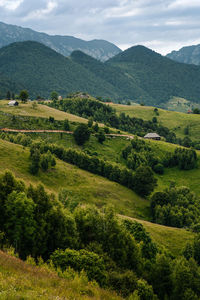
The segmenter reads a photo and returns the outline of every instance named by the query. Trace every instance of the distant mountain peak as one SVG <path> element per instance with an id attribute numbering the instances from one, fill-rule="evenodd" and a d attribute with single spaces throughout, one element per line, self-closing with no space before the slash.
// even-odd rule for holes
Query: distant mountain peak
<path id="1" fill-rule="evenodd" d="M 200 44 L 196 45 L 182 47 L 180 50 L 175 51 L 175 50 L 168 54 L 166 56 L 171 59 L 179 62 L 189 64 L 200 65 Z"/>
<path id="2" fill-rule="evenodd" d="M 81 39 L 71 36 L 53 35 L 49 35 L 45 33 L 39 32 L 33 30 L 28 28 L 24 28 L 19 26 L 6 24 L 7 23 L 0 22 L 0 48 L 9 44 L 16 42 L 25 41 L 30 40 L 39 42 L 51 48 L 57 52 L 65 56 L 69 56 L 74 50 L 80 50 L 85 53 L 101 61 L 105 61 L 122 51 L 118 47 L 114 45 L 114 44 L 104 40 L 97 40 L 97 39 L 89 41 L 85 41 Z"/>

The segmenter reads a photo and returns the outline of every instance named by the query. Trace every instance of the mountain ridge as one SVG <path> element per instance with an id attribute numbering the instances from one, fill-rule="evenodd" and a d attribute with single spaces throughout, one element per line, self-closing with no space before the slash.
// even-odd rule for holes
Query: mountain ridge
<path id="1" fill-rule="evenodd" d="M 200 44 L 196 45 L 194 45 L 182 47 L 182 48 L 176 51 L 175 50 L 167 54 L 166 57 L 167 57 L 175 61 L 188 64 L 200 65 Z"/>
<path id="2" fill-rule="evenodd" d="M 108 59 L 121 51 L 116 45 L 107 41 L 103 40 L 99 40 L 95 39 L 90 41 L 85 41 L 81 39 L 72 36 L 58 35 L 49 35 L 45 33 L 35 31 L 32 29 L 0 22 L 0 47 L 2 47 L 12 43 L 17 42 L 31 40 L 36 41 L 42 43 L 65 56 L 69 56 L 73 50 L 81 50 L 86 53 L 100 60 L 104 61 Z"/>

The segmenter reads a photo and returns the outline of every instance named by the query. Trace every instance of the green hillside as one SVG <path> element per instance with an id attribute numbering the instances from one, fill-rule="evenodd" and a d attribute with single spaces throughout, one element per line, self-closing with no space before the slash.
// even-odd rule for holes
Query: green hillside
<path id="1" fill-rule="evenodd" d="M 98 176 L 82 170 L 72 165 L 57 160 L 56 168 L 45 173 L 40 171 L 38 175 L 34 176 L 29 173 L 28 168 L 30 163 L 28 150 L 22 146 L 13 144 L 7 141 L 1 140 L 0 147 L 0 174 L 4 173 L 6 169 L 11 170 L 17 178 L 23 180 L 27 185 L 32 184 L 35 186 L 40 183 L 42 183 L 47 191 L 57 194 L 62 188 L 67 188 L 68 192 L 68 197 L 72 200 L 84 203 L 94 204 L 100 207 L 111 204 L 115 207 L 116 212 L 122 215 L 137 218 L 138 221 L 142 223 L 147 230 L 151 234 L 154 241 L 159 243 L 164 246 L 175 254 L 179 252 L 187 241 L 191 241 L 193 237 L 192 233 L 182 229 L 177 229 L 142 221 L 141 219 L 148 219 L 149 201 L 142 198 L 137 195 L 132 191 L 118 184 Z M 176 245 L 170 242 L 170 238 L 176 240 Z M 163 239 L 163 233 L 165 236 Z"/>
<path id="2" fill-rule="evenodd" d="M 199 84 L 200 76 L 200 68 L 197 66 L 178 63 L 153 51 L 143 46 L 135 46 L 117 55 L 106 62 L 110 66 L 114 66 L 119 68 L 137 81 L 140 88 L 148 94 L 149 98 L 145 103 L 148 104 L 161 105 L 169 100 L 173 96 L 177 96 L 185 98 L 191 101 L 198 102 L 200 101 L 200 96 L 199 98 L 200 90 Z"/>
<path id="3" fill-rule="evenodd" d="M 18 258 L 12 256 L 7 253 L 0 251 L 0 267 L 1 289 L 0 299 L 28 299 L 35 300 L 39 299 L 43 300 L 50 299 L 63 299 L 104 300 L 118 300 L 123 299 L 112 292 L 107 291 L 97 287 L 93 284 L 88 282 L 86 278 L 77 275 L 74 279 L 71 278 L 65 279 L 58 276 L 57 272 L 49 269 L 44 265 L 39 267 L 24 262 Z"/>
<path id="4" fill-rule="evenodd" d="M 85 91 L 93 95 L 100 95 L 104 97 L 117 97 L 118 95 L 113 86 L 103 80 L 97 79 L 95 75 L 90 72 L 80 65 L 76 63 L 69 58 L 65 57 L 51 49 L 39 43 L 30 41 L 26 42 L 20 42 L 9 45 L 0 49 L 0 72 L 2 73 L 11 80 L 17 83 L 20 88 L 22 89 L 26 88 L 29 92 L 31 97 L 36 97 L 39 95 L 42 97 L 50 97 L 51 91 L 56 90 L 60 95 L 64 96 L 71 92 L 80 91 Z M 20 93 L 16 89 L 11 92 Z"/>
<path id="5" fill-rule="evenodd" d="M 116 109 L 117 114 L 124 113 L 132 117 L 141 118 L 145 120 L 152 120 L 153 116 L 157 118 L 158 123 L 171 129 L 178 137 L 182 138 L 185 136 L 184 132 L 184 128 L 189 127 L 189 132 L 187 136 L 193 140 L 200 141 L 200 119 L 199 115 L 193 114 L 189 114 L 171 111 L 169 111 L 162 109 L 158 109 L 159 116 L 154 111 L 155 107 L 148 106 L 132 105 L 131 106 L 116 104 L 111 103 L 110 106 Z"/>
<path id="6" fill-rule="evenodd" d="M 0 89 L 0 94 L 5 96 L 8 89 L 12 92 L 19 93 L 20 89 L 26 88 L 29 92 L 31 98 L 40 97 L 48 98 L 54 89 L 61 95 L 65 97 L 67 94 L 79 91 L 84 91 L 96 97 L 101 97 L 108 100 L 108 98 L 115 102 L 119 100 L 126 103 L 129 100 L 139 103 L 144 102 L 148 105 L 158 105 L 162 106 L 166 103 L 173 97 L 183 97 L 195 103 L 199 103 L 200 86 L 199 88 L 200 72 L 200 67 L 192 65 L 188 65 L 175 62 L 152 51 L 147 48 L 140 46 L 133 47 L 115 56 L 108 61 L 103 63 L 79 51 L 73 52 L 70 57 L 66 57 L 43 45 L 37 42 L 29 41 L 15 43 L 0 49 L 0 73 L 12 83 L 4 81 Z"/>

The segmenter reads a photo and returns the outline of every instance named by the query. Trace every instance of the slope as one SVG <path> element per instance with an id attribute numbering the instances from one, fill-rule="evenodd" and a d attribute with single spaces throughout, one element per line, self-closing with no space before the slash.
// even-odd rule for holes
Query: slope
<path id="1" fill-rule="evenodd" d="M 173 96 L 177 96 L 185 98 L 191 101 L 198 102 L 200 101 L 200 88 L 199 84 L 200 78 L 200 68 L 197 66 L 178 63 L 167 58 L 143 46 L 135 46 L 117 55 L 106 62 L 106 65 L 118 67 L 136 80 L 139 84 L 140 88 L 146 92 L 150 97 L 145 101 L 147 105 L 153 104 L 158 105 L 166 102 Z"/>
<path id="2" fill-rule="evenodd" d="M 194 45 L 190 46 L 183 47 L 179 50 L 177 51 L 173 51 L 170 53 L 165 56 L 175 61 L 183 63 L 198 65 L 200 65 L 200 45 Z"/>
<path id="3" fill-rule="evenodd" d="M 12 170 L 12 171 L 17 178 L 24 180 L 26 185 L 30 184 L 35 185 L 42 183 L 48 192 L 58 193 L 61 188 L 66 188 L 68 191 L 68 197 L 78 202 L 94 204 L 100 207 L 107 204 L 112 204 L 118 213 L 132 217 L 136 217 L 138 221 L 142 223 L 151 235 L 155 242 L 167 248 L 175 255 L 181 251 L 184 244 L 192 240 L 193 238 L 193 234 L 185 230 L 176 228 L 172 228 L 138 220 L 146 218 L 149 205 L 149 201 L 142 199 L 130 190 L 118 184 L 105 179 L 104 178 L 79 169 L 69 164 L 57 160 L 57 164 L 55 170 L 51 170 L 45 173 L 41 171 L 38 176 L 33 176 L 28 172 L 29 158 L 29 154 L 27 149 L 21 146 L 13 144 L 4 140 L 0 140 L 0 173 L 4 173 L 6 169 Z M 173 241 L 176 240 L 176 246 L 169 240 Z M 165 237 L 163 239 L 163 233 Z"/>
<path id="4" fill-rule="evenodd" d="M 41 44 L 40 43 L 28 41 L 29 42 L 23 42 L 15 43 L 0 49 L 0 72 L 5 74 L 9 79 L 17 83 L 19 82 L 21 88 L 26 87 L 32 97 L 39 95 L 42 97 L 49 97 L 52 90 L 55 90 L 65 97 L 67 93 L 82 90 L 94 95 L 111 96 L 118 96 L 114 88 L 108 83 L 103 80 L 98 79 L 90 72 L 70 59 L 65 57 L 60 54 Z M 14 92 L 20 92 L 15 89 Z"/>
<path id="5" fill-rule="evenodd" d="M 141 100 L 144 98 L 148 99 L 148 94 L 139 86 L 139 82 L 135 78 L 130 76 L 125 72 L 118 67 L 112 66 L 101 62 L 87 55 L 80 51 L 74 51 L 71 55 L 72 60 L 79 64 L 94 74 L 98 78 L 105 81 L 114 86 L 117 93 L 117 98 L 122 99 L 126 98 L 130 99 Z"/>
<path id="6" fill-rule="evenodd" d="M 60 278 L 55 271 L 49 269 L 44 265 L 40 267 L 23 262 L 23 261 L 4 252 L 0 251 L 0 267 L 1 289 L 1 299 L 30 299 L 34 300 L 41 299 L 41 300 L 48 299 L 78 299 L 111 300 L 123 299 L 112 292 L 107 291 L 97 287 L 93 284 L 87 282 L 87 280 L 82 277 L 77 275 L 74 279 L 68 279 Z"/>
<path id="7" fill-rule="evenodd" d="M 69 56 L 71 52 L 78 49 L 100 60 L 104 61 L 110 58 L 115 55 L 121 51 L 118 47 L 111 43 L 107 41 L 103 40 L 98 40 L 86 41 L 76 38 L 72 36 L 64 36 L 54 35 L 54 36 L 32 30 L 32 29 L 20 27 L 21 26 L 10 25 L 0 22 L 0 47 L 2 47 L 15 42 L 25 41 L 29 40 L 36 41 L 42 43 L 65 56 Z"/>
<path id="8" fill-rule="evenodd" d="M 175 133 L 178 137 L 182 138 L 186 136 L 184 133 L 184 130 L 187 126 L 190 132 L 186 135 L 190 138 L 195 141 L 199 141 L 200 123 L 200 116 L 196 114 L 189 114 L 178 112 L 173 111 L 169 111 L 162 109 L 158 109 L 158 116 L 154 111 L 155 107 L 149 106 L 132 105 L 130 106 L 126 105 L 114 104 L 108 104 L 116 109 L 117 114 L 124 113 L 132 117 L 142 118 L 142 119 L 151 121 L 153 117 L 156 117 L 159 124 L 167 127 Z"/>

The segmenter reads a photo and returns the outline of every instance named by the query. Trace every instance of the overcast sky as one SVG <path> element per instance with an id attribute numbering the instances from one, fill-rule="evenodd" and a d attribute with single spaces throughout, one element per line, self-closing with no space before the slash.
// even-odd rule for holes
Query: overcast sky
<path id="1" fill-rule="evenodd" d="M 178 50 L 183 46 L 195 44 L 200 44 L 200 0 L 0 0 L 0 21 L 10 24 L 19 25 L 23 27 L 28 27 L 41 32 L 45 32 L 49 34 L 70 35 L 87 40 L 96 39 L 104 39 L 114 43 L 122 49 L 125 49 L 134 45 L 141 44 L 146 46 L 162 54 L 165 54 L 173 50 Z"/>

